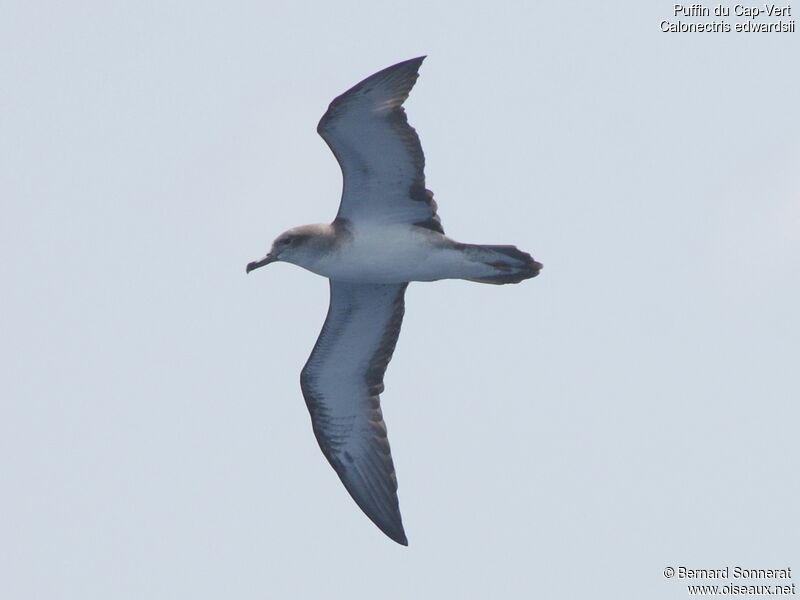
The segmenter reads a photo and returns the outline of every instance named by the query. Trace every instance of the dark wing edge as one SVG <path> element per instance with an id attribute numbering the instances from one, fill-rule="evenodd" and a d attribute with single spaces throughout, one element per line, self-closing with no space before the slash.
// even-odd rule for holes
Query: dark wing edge
<path id="1" fill-rule="evenodd" d="M 426 203 L 431 214 L 429 218 L 414 223 L 414 225 L 429 229 L 444 234 L 443 226 L 437 212 L 438 207 L 433 197 L 433 192 L 425 187 L 425 178 L 424 173 L 425 159 L 418 133 L 408 122 L 407 114 L 402 106 L 414 86 L 419 75 L 418 71 L 426 56 L 420 56 L 388 67 L 366 78 L 333 100 L 317 125 L 317 132 L 325 141 L 336 158 L 346 182 L 348 175 L 341 154 L 337 149 L 331 130 L 339 116 L 361 100 L 377 86 L 391 88 L 391 96 L 380 103 L 370 105 L 371 110 L 385 111 L 385 118 L 398 138 L 402 141 L 414 163 L 417 176 L 409 187 L 408 195 L 411 200 Z"/>
<path id="2" fill-rule="evenodd" d="M 377 86 L 391 88 L 392 94 L 380 108 L 390 112 L 400 108 L 409 95 L 419 75 L 418 71 L 426 56 L 422 56 L 400 62 L 376 72 L 353 86 L 332 100 L 327 110 L 318 123 L 317 131 L 324 139 L 327 128 L 345 108 L 355 100 L 361 99 L 368 94 Z M 378 107 L 372 105 L 373 110 Z"/>
<path id="3" fill-rule="evenodd" d="M 320 448 L 352 498 L 371 521 L 388 537 L 399 544 L 407 546 L 408 542 L 402 522 L 397 493 L 398 486 L 385 424 L 383 418 L 379 396 L 384 390 L 383 378 L 397 343 L 405 310 L 404 296 L 408 283 L 385 286 L 396 288 L 379 346 L 379 351 L 372 356 L 364 373 L 366 385 L 364 401 L 370 428 L 369 435 L 359 440 L 362 451 L 354 455 L 342 449 L 349 441 L 336 433 L 336 429 L 331 423 L 330 399 L 326 399 L 322 390 L 318 389 L 315 374 L 315 364 L 325 351 L 328 338 L 341 333 L 329 327 L 339 308 L 334 305 L 334 281 L 330 280 L 331 300 L 325 322 L 310 356 L 301 373 L 301 388 L 311 417 L 312 427 Z M 346 319 L 352 319 L 354 315 L 348 314 Z"/>

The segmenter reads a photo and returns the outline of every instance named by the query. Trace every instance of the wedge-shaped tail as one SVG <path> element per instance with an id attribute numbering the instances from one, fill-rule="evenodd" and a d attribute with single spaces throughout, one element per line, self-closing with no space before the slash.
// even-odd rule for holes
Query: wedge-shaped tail
<path id="1" fill-rule="evenodd" d="M 531 255 L 518 249 L 512 245 L 478 245 L 464 244 L 461 249 L 477 263 L 475 276 L 466 277 L 471 281 L 493 284 L 507 284 L 516 283 L 537 276 L 542 268 L 542 264 L 534 260 Z"/>

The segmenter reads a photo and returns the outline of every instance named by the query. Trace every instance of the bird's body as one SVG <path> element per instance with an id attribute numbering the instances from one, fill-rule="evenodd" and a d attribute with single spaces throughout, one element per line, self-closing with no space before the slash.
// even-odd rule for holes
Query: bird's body
<path id="1" fill-rule="evenodd" d="M 483 277 L 502 276 L 509 272 L 529 273 L 530 265 L 523 259 L 517 263 L 508 260 L 508 256 L 498 255 L 485 247 L 458 243 L 437 232 L 411 225 L 371 223 L 360 227 L 340 222 L 339 223 L 304 226 L 291 231 L 307 233 L 317 239 L 307 245 L 308 252 L 299 252 L 286 260 L 314 273 L 332 279 L 350 282 L 379 283 L 429 282 L 444 279 L 461 279 L 476 280 Z M 324 251 L 320 252 L 319 246 L 324 246 Z"/>
<path id="2" fill-rule="evenodd" d="M 516 283 L 537 275 L 542 265 L 514 246 L 461 244 L 445 236 L 431 192 L 425 188 L 424 157 L 417 133 L 408 124 L 402 104 L 416 80 L 423 57 L 405 61 L 374 74 L 333 100 L 317 129 L 335 154 L 345 178 L 339 212 L 332 224 L 298 226 L 280 235 L 265 258 L 248 264 L 247 272 L 275 261 L 291 262 L 330 280 L 330 306 L 323 328 L 301 375 L 301 386 L 320 448 L 357 504 L 380 529 L 398 543 L 407 544 L 400 514 L 395 473 L 379 401 L 384 374 L 398 338 L 404 312 L 404 293 L 409 282 L 459 279 L 496 284 Z"/>

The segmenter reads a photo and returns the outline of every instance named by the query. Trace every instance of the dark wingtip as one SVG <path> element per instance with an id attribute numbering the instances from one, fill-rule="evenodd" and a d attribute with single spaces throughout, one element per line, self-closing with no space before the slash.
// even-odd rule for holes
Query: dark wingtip
<path id="1" fill-rule="evenodd" d="M 427 55 L 422 55 L 416 57 L 404 60 L 385 68 L 384 71 L 385 71 L 406 65 L 410 65 L 415 64 L 418 66 L 427 58 Z"/>
<path id="2" fill-rule="evenodd" d="M 388 82 L 396 87 L 397 97 L 394 104 L 390 106 L 396 108 L 402 105 L 417 80 L 419 68 L 428 55 L 422 55 L 417 57 L 401 61 L 372 74 L 353 86 L 343 93 L 333 99 L 330 103 L 328 109 L 318 123 L 316 131 L 325 138 L 325 131 L 328 124 L 335 116 L 337 108 L 355 94 L 366 88 L 368 92 L 374 85 Z"/>
<path id="3" fill-rule="evenodd" d="M 386 535 L 391 539 L 400 545 L 407 547 L 408 545 L 408 540 L 405 533 L 403 529 L 400 529 L 400 531 L 391 532 L 383 530 Z"/>
<path id="4" fill-rule="evenodd" d="M 353 496 L 359 506 L 366 515 L 380 530 L 384 534 L 393 541 L 403 546 L 408 546 L 408 540 L 402 523 L 402 519 L 398 510 L 394 516 L 387 519 L 371 511 L 368 512 L 359 500 Z"/>
<path id="5" fill-rule="evenodd" d="M 414 73 L 418 71 L 423 62 L 427 58 L 427 54 L 410 59 L 406 60 L 396 64 L 388 68 L 395 68 L 402 67 L 406 65 L 413 66 Z"/>
<path id="6" fill-rule="evenodd" d="M 386 77 L 398 73 L 415 74 L 411 76 L 414 78 L 410 84 L 409 91 L 413 86 L 420 67 L 427 55 L 423 55 L 417 57 L 401 61 L 379 71 L 360 83 L 363 83 L 374 78 L 378 80 L 382 77 Z"/>

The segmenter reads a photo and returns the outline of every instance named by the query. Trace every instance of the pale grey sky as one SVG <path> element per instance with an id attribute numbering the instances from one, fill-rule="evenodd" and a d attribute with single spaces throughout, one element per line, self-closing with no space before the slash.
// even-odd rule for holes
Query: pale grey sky
<path id="1" fill-rule="evenodd" d="M 0 597 L 12 599 L 341 598 L 676 598 L 686 596 L 685 582 L 664 580 L 664 567 L 800 567 L 798 541 L 798 347 L 800 343 L 800 152 L 798 34 L 665 34 L 658 21 L 672 18 L 672 2 L 560 3 L 336 2 L 11 2 L 0 20 L 0 316 Z M 317 448 L 299 386 L 299 373 L 326 316 L 327 282 L 293 266 L 275 265 L 245 277 L 244 265 L 263 254 L 276 234 L 293 225 L 331 220 L 338 206 L 340 171 L 314 127 L 332 98 L 375 70 L 420 54 L 429 54 L 406 108 L 427 152 L 427 176 L 447 233 L 465 242 L 517 244 L 546 265 L 541 276 L 518 286 L 494 287 L 457 281 L 410 286 L 406 319 L 383 396 L 409 549 L 390 542 L 356 507 Z"/>

